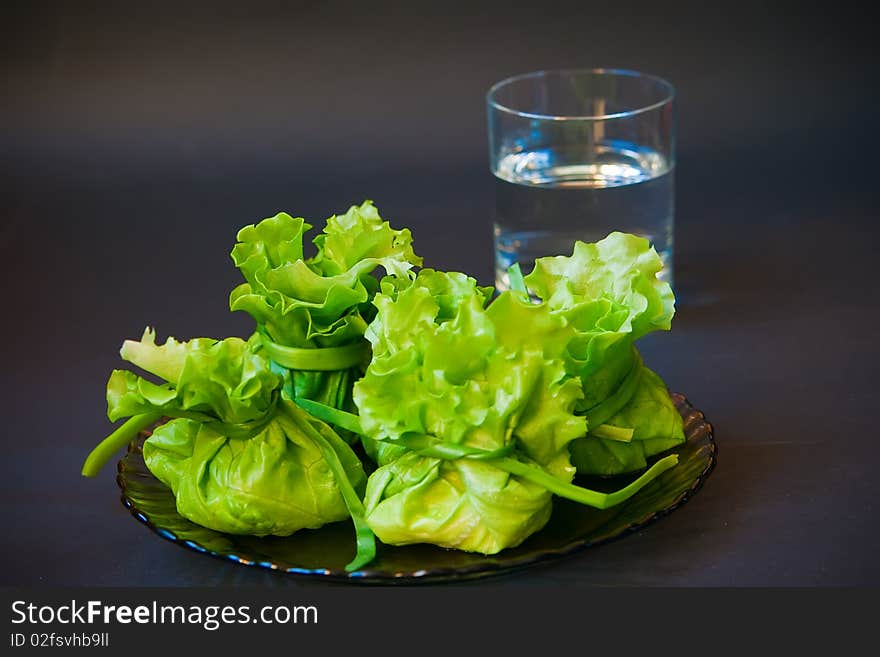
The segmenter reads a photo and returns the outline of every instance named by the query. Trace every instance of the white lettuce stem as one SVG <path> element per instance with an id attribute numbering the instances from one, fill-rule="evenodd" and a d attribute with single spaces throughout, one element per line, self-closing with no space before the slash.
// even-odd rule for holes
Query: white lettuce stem
<path id="1" fill-rule="evenodd" d="M 597 437 L 615 441 L 627 443 L 631 442 L 635 431 L 631 428 L 619 427 L 607 424 L 603 424 L 589 430 L 589 433 Z"/>

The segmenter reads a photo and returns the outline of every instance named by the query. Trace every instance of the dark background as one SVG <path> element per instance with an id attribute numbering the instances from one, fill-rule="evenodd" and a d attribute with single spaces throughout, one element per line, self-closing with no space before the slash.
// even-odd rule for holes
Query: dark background
<path id="1" fill-rule="evenodd" d="M 0 240 L 3 321 L 0 325 L 3 408 L 0 495 L 4 585 L 208 585 L 313 586 L 311 582 L 214 560 L 170 545 L 133 520 L 120 503 L 112 466 L 90 481 L 78 476 L 84 456 L 109 430 L 103 389 L 123 339 L 139 337 L 146 324 L 177 337 L 247 335 L 251 319 L 227 312 L 227 293 L 240 279 L 229 257 L 237 229 L 283 210 L 318 221 L 370 197 L 393 224 L 412 227 L 417 251 L 435 268 L 465 270 L 485 284 L 492 283 L 492 186 L 487 164 L 484 93 L 493 82 L 516 73 L 551 67 L 605 66 L 646 70 L 672 80 L 678 90 L 676 277 L 678 309 L 672 332 L 644 340 L 643 355 L 673 389 L 686 393 L 716 426 L 720 463 L 702 491 L 685 507 L 642 532 L 547 567 L 476 584 L 512 588 L 536 585 L 813 586 L 878 585 L 877 472 L 877 239 L 877 78 L 867 16 L 841 2 L 815 10 L 801 3 L 503 3 L 188 2 L 98 3 L 4 2 L 0 11 Z"/>

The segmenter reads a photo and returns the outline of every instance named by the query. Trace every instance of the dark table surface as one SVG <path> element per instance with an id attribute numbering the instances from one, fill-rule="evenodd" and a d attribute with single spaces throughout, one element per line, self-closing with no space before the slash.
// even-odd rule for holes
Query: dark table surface
<path id="1" fill-rule="evenodd" d="M 870 47 L 863 17 L 842 5 L 821 15 L 783 6 L 648 3 L 608 8 L 606 3 L 503 5 L 449 2 L 429 10 L 401 5 L 325 3 L 118 3 L 3 3 L 0 71 L 5 84 L 0 109 L 0 256 L 2 260 L 3 455 L 0 488 L 4 585 L 204 585 L 315 586 L 313 582 L 208 558 L 166 543 L 133 519 L 120 503 L 112 466 L 88 481 L 78 474 L 84 456 L 112 427 L 105 416 L 104 387 L 124 338 L 138 337 L 147 323 L 175 337 L 247 335 L 250 319 L 227 311 L 226 296 L 239 279 L 228 255 L 239 227 L 283 210 L 317 220 L 370 197 L 394 224 L 411 226 L 419 252 L 436 268 L 467 271 L 486 284 L 492 283 L 492 188 L 486 158 L 483 94 L 492 82 L 518 72 L 561 66 L 609 66 L 647 70 L 672 80 L 678 88 L 676 314 L 672 331 L 643 340 L 642 353 L 673 389 L 685 393 L 715 424 L 720 462 L 701 492 L 684 507 L 641 532 L 538 569 L 485 581 L 480 585 L 512 588 L 544 583 L 587 585 L 776 586 L 878 585 L 879 442 L 872 422 L 878 407 L 877 195 L 868 174 L 876 168 L 877 116 Z"/>

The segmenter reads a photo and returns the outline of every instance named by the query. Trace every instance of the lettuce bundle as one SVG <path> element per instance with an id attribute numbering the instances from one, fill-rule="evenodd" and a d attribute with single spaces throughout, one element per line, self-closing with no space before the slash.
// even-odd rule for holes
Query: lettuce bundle
<path id="1" fill-rule="evenodd" d="M 332 429 L 281 396 L 283 378 L 272 372 L 257 339 L 228 338 L 220 341 L 204 338 L 179 343 L 170 337 L 163 345 L 156 345 L 154 332 L 147 328 L 141 340 L 124 342 L 121 357 L 163 381 L 156 384 L 128 370 L 114 370 L 107 385 L 108 417 L 112 420 L 131 418 L 91 453 L 82 474 L 93 475 L 110 455 L 133 438 L 140 429 L 170 417 L 154 429 L 143 445 L 143 456 L 148 469 L 174 492 L 178 513 L 193 522 L 218 531 L 236 534 L 287 536 L 303 528 L 314 528 L 351 517 L 360 528 L 363 511 L 361 500 L 366 479 L 362 463 L 349 446 Z M 364 526 L 357 563 L 372 559 L 371 536 Z"/>
<path id="2" fill-rule="evenodd" d="M 685 441 L 682 419 L 672 402 L 665 385 L 659 376 L 644 365 L 634 343 L 639 338 L 655 330 L 669 330 L 674 312 L 674 296 L 668 283 L 656 278 L 663 265 L 660 257 L 643 237 L 617 232 L 593 244 L 576 242 L 572 255 L 538 258 L 534 269 L 524 280 L 530 291 L 540 298 L 551 314 L 564 319 L 574 332 L 567 345 L 566 362 L 567 373 L 581 381 L 584 394 L 576 409 L 589 420 L 588 435 L 572 442 L 570 450 L 579 473 L 609 475 L 638 470 L 646 466 L 646 459 Z"/>
<path id="3" fill-rule="evenodd" d="M 365 501 L 368 525 L 384 543 L 430 542 L 447 547 L 490 554 L 518 543 L 548 522 L 552 507 L 552 494 L 544 486 L 504 470 L 499 459 L 537 468 L 570 482 L 574 472 L 568 462 L 566 443 L 584 433 L 584 422 L 572 413 L 580 389 L 576 381 L 563 382 L 563 362 L 543 357 L 539 334 L 526 346 L 510 349 L 499 337 L 510 328 L 504 314 L 490 312 L 500 307 L 492 303 L 487 311 L 488 292 L 463 275 L 422 270 L 412 286 L 392 296 L 376 295 L 378 314 L 367 335 L 373 346 L 373 358 L 364 377 L 354 385 L 354 397 L 365 436 L 395 445 L 400 452 L 383 452 L 379 469 L 370 476 Z M 451 448 L 453 458 L 431 454 L 431 449 Z M 412 440 L 420 449 L 406 449 Z"/>
<path id="4" fill-rule="evenodd" d="M 411 231 L 392 229 L 369 200 L 358 206 L 352 206 L 345 214 L 328 218 L 322 232 L 312 240 L 318 252 L 312 257 L 304 257 L 303 235 L 313 227 L 302 219 L 282 213 L 241 229 L 231 256 L 246 281 L 232 291 L 229 300 L 230 310 L 247 312 L 254 318 L 265 349 L 274 364 L 291 372 L 289 393 L 292 398 L 312 399 L 337 408 L 350 408 L 351 386 L 369 361 L 369 346 L 363 336 L 367 325 L 375 313 L 371 301 L 378 288 L 378 279 L 372 274 L 380 267 L 391 277 L 409 280 L 413 266 L 421 265 L 421 259 L 413 253 Z"/>
<path id="5" fill-rule="evenodd" d="M 155 427 L 142 448 L 146 465 L 174 494 L 179 514 L 200 525 L 225 533 L 284 536 L 351 518 L 358 548 L 348 570 L 360 568 L 375 557 L 375 537 L 388 544 L 429 543 L 488 555 L 517 545 L 548 523 L 557 496 L 602 509 L 621 503 L 678 461 L 674 454 L 651 459 L 684 440 L 682 422 L 661 379 L 644 365 L 634 342 L 647 333 L 668 329 L 675 309 L 671 288 L 656 278 L 662 262 L 646 240 L 617 232 L 594 244 L 577 243 L 571 256 L 540 258 L 528 277 L 511 268 L 511 289 L 497 296 L 464 273 L 422 269 L 408 229 L 393 230 L 369 201 L 329 218 L 314 240 L 315 255 L 304 255 L 304 237 L 313 226 L 284 212 L 239 230 L 231 256 L 245 280 L 229 296 L 230 310 L 247 312 L 257 323 L 251 338 L 173 340 L 158 345 L 150 328 L 139 341 L 125 341 L 121 357 L 159 380 L 155 382 L 127 370 L 114 370 L 107 385 L 108 418 L 126 421 L 91 452 L 82 470 L 89 477 L 143 428 Z M 641 471 L 640 476 L 615 493 L 600 493 L 576 485 L 576 474 L 606 475 Z"/>
<path id="6" fill-rule="evenodd" d="M 567 373 L 568 348 L 576 333 L 565 317 L 517 292 L 506 292 L 490 302 L 490 291 L 464 275 L 423 269 L 405 289 L 386 284 L 374 300 L 378 313 L 366 332 L 374 353 L 365 374 L 354 386 L 353 397 L 359 413 L 356 419 L 312 403 L 303 403 L 312 412 L 360 433 L 379 466 L 369 477 L 364 502 L 367 524 L 382 542 L 397 545 L 426 542 L 444 547 L 489 554 L 512 547 L 543 527 L 550 518 L 554 494 L 602 509 L 623 501 L 677 461 L 675 456 L 666 457 L 624 489 L 608 495 L 572 485 L 575 472 L 568 445 L 588 431 L 588 418 L 575 412 L 583 397 L 582 380 Z"/>

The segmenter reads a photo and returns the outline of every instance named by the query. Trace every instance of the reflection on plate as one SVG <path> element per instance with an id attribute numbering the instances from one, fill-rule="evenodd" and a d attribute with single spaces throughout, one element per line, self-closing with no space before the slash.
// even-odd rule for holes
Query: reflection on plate
<path id="1" fill-rule="evenodd" d="M 553 517 L 546 526 L 519 546 L 490 556 L 443 549 L 428 545 L 397 547 L 378 544 L 377 558 L 362 570 L 348 574 L 343 568 L 354 555 L 354 533 L 350 521 L 334 523 L 315 530 L 303 530 L 289 537 L 256 537 L 225 534 L 201 527 L 183 518 L 177 513 L 172 492 L 154 477 L 145 466 L 141 450 L 146 434 L 132 442 L 126 455 L 119 463 L 117 481 L 122 491 L 122 500 L 133 516 L 161 536 L 189 549 L 249 566 L 268 568 L 301 576 L 362 583 L 417 583 L 476 578 L 518 570 L 534 564 L 560 558 L 586 548 L 608 542 L 641 528 L 679 507 L 697 492 L 715 465 L 716 451 L 712 427 L 682 394 L 673 393 L 672 398 L 684 420 L 687 441 L 673 451 L 679 454 L 679 464 L 662 474 L 629 500 L 613 508 L 601 511 L 555 497 Z M 606 479 L 578 478 L 577 483 L 598 490 L 613 490 L 627 483 L 625 476 Z"/>

